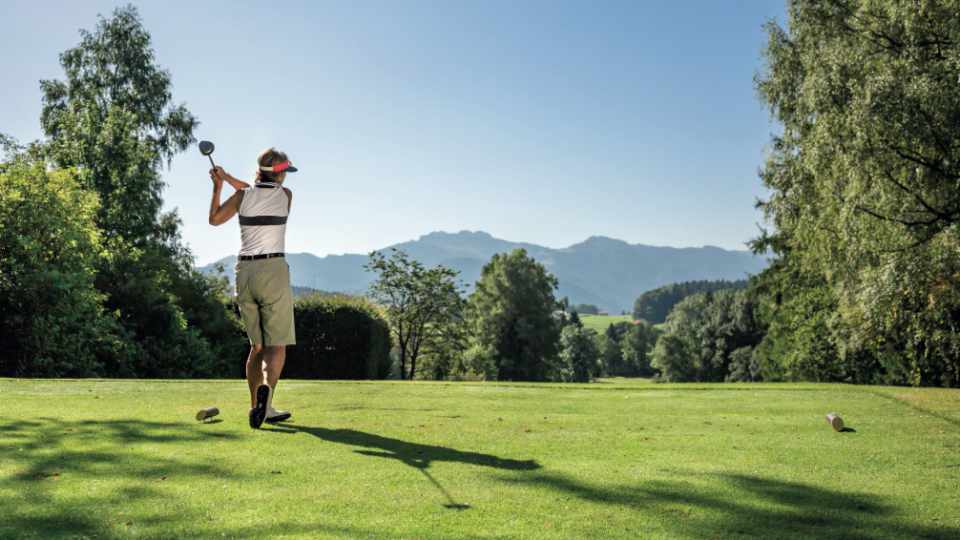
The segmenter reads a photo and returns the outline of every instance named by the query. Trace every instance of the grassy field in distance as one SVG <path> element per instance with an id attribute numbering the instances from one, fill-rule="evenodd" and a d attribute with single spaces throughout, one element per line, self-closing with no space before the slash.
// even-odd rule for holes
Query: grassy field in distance
<path id="1" fill-rule="evenodd" d="M 615 323 L 624 321 L 628 322 L 632 322 L 633 320 L 632 316 L 628 315 L 578 315 L 586 328 L 590 328 L 600 333 L 604 333 L 609 325 Z"/>

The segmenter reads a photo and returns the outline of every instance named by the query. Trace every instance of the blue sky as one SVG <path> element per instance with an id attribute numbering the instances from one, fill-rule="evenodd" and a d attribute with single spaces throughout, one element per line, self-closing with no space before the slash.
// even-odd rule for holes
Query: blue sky
<path id="1" fill-rule="evenodd" d="M 395 1 L 318 2 L 146 2 L 138 5 L 160 63 L 172 73 L 174 100 L 185 103 L 202 122 L 196 136 L 216 142 L 216 161 L 238 177 L 251 177 L 259 150 L 272 145 L 285 150 L 302 172 L 287 177 L 295 195 L 288 231 L 287 251 L 329 254 L 365 252 L 435 231 L 484 230 L 506 239 L 563 247 L 597 234 L 637 243 L 677 246 L 715 245 L 738 250 L 755 234 L 761 217 L 752 204 L 764 193 L 756 174 L 774 125 L 754 93 L 753 76 L 761 67 L 765 20 L 784 21 L 784 1 L 691 2 L 651 1 Z M 40 79 L 62 77 L 57 54 L 79 42 L 78 28 L 94 28 L 97 13 L 108 14 L 118 2 L 4 1 L 4 20 L 13 21 L 0 36 L 5 85 L 0 111 L 0 130 L 26 142 L 39 137 Z M 207 224 L 210 184 L 206 159 L 194 149 L 178 156 L 166 172 L 165 206 L 180 209 L 184 235 L 202 265 L 238 251 L 239 237 L 235 221 L 215 229 Z"/>

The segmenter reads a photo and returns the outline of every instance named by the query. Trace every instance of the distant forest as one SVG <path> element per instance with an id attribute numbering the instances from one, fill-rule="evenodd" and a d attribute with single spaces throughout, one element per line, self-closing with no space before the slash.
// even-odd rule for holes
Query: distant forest
<path id="1" fill-rule="evenodd" d="M 745 280 L 730 281 L 726 280 L 700 280 L 675 283 L 645 292 L 634 303 L 633 315 L 634 319 L 642 319 L 652 324 L 663 323 L 674 306 L 684 299 L 694 294 L 712 292 L 727 289 L 745 289 L 749 283 Z"/>

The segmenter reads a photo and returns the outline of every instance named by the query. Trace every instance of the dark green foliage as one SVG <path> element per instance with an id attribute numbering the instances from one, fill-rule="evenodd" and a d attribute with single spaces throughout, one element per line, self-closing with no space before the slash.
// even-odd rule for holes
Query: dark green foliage
<path id="1" fill-rule="evenodd" d="M 391 367 L 390 352 L 391 346 L 389 326 L 384 316 L 378 308 L 364 298 L 335 295 L 314 295 L 297 299 L 295 303 L 295 318 L 297 345 L 288 348 L 286 364 L 284 370 L 284 377 L 307 379 L 383 379 L 389 377 Z"/>
<path id="2" fill-rule="evenodd" d="M 592 315 L 596 315 L 600 313 L 600 309 L 596 306 L 591 304 L 577 304 L 569 307 L 568 311 L 572 312 L 576 312 L 581 314 Z"/>
<path id="3" fill-rule="evenodd" d="M 128 353 L 115 319 L 102 309 L 102 296 L 94 287 L 95 266 L 106 256 L 94 219 L 98 206 L 96 195 L 81 189 L 71 171 L 47 171 L 44 162 L 31 162 L 20 156 L 0 167 L 0 326 L 3 330 L 3 344 L 0 350 L 0 376 L 49 377 L 77 377 L 103 375 L 109 358 L 122 358 Z"/>
<path id="4" fill-rule="evenodd" d="M 220 280 L 206 278 L 193 269 L 193 258 L 179 236 L 179 220 L 174 213 L 160 214 L 163 184 L 160 178 L 160 166 L 194 141 L 195 118 L 181 105 L 172 105 L 170 75 L 155 64 L 149 38 L 134 7 L 117 8 L 110 18 L 101 18 L 94 32 L 81 31 L 81 44 L 62 53 L 60 60 L 66 79 L 42 81 L 43 105 L 41 123 L 48 140 L 32 148 L 32 155 L 43 157 L 56 167 L 75 168 L 81 186 L 99 197 L 93 213 L 103 255 L 93 259 L 99 301 L 120 327 L 116 333 L 122 343 L 99 357 L 97 375 L 155 377 L 222 376 L 236 372 L 233 363 L 244 343 L 236 317 L 228 309 L 227 286 Z M 74 362 L 64 354 L 58 362 Z"/>
<path id="5" fill-rule="evenodd" d="M 764 335 L 765 329 L 758 316 L 757 300 L 750 290 L 722 290 L 714 293 L 699 293 L 686 298 L 677 305 L 668 317 L 665 333 L 657 341 L 653 356 L 653 367 L 659 370 L 662 380 L 674 382 L 695 381 L 753 380 L 759 377 L 750 370 L 750 362 L 744 360 L 760 342 Z"/>
<path id="6" fill-rule="evenodd" d="M 496 254 L 483 269 L 475 290 L 469 300 L 469 322 L 474 344 L 468 354 L 468 361 L 473 371 L 484 374 L 488 379 L 546 381 L 557 354 L 560 326 L 553 314 L 560 306 L 554 295 L 558 282 L 543 266 L 527 255 L 526 250 L 518 249 L 508 254 Z"/>
<path id="7" fill-rule="evenodd" d="M 658 340 L 653 355 L 653 365 L 660 373 L 660 380 L 672 382 L 695 381 L 698 377 L 698 360 L 697 351 L 694 344 L 675 334 L 667 333 Z"/>
<path id="8" fill-rule="evenodd" d="M 416 376 L 423 379 L 441 380 L 462 375 L 469 371 L 465 363 L 465 354 L 469 346 L 469 331 L 466 321 L 465 302 L 441 324 L 433 323 L 426 328 L 429 335 L 420 352 L 420 362 Z"/>
<path id="9" fill-rule="evenodd" d="M 654 374 L 651 364 L 651 354 L 658 337 L 658 333 L 653 326 L 642 319 L 633 323 L 621 323 L 629 325 L 621 340 L 621 362 L 618 371 L 610 374 L 631 377 L 648 377 Z"/>
<path id="10" fill-rule="evenodd" d="M 821 275 L 804 271 L 797 263 L 797 258 L 783 252 L 770 268 L 756 277 L 754 283 L 760 302 L 760 316 L 767 326 L 767 331 L 752 360 L 754 378 L 770 381 L 795 380 L 830 381 L 857 383 L 884 383 L 881 366 L 869 352 L 848 340 L 844 321 L 837 315 L 838 301 L 833 291 Z"/>
<path id="11" fill-rule="evenodd" d="M 633 322 L 621 322 L 610 324 L 604 334 L 598 341 L 601 343 L 602 372 L 607 376 L 640 377 L 652 376 L 654 372 L 650 364 L 650 356 L 659 334 L 655 328 L 644 320 Z"/>
<path id="12" fill-rule="evenodd" d="M 703 280 L 683 282 L 672 284 L 645 292 L 635 300 L 633 315 L 634 319 L 645 320 L 653 325 L 664 322 L 673 307 L 686 297 L 698 293 L 711 292 L 726 289 L 744 289 L 747 285 L 747 280 L 731 281 L 722 280 L 714 281 Z"/>
<path id="13" fill-rule="evenodd" d="M 725 380 L 728 382 L 749 382 L 758 380 L 759 367 L 754 354 L 754 348 L 747 346 L 733 350 L 729 356 L 728 374 Z"/>
<path id="14" fill-rule="evenodd" d="M 599 338 L 601 353 L 601 357 L 602 373 L 608 376 L 618 376 L 627 372 L 623 359 L 622 346 L 623 336 L 630 330 L 632 323 L 624 321 L 608 325 L 604 335 Z"/>
<path id="15" fill-rule="evenodd" d="M 605 336 L 609 337 L 619 343 L 621 342 L 623 338 L 630 330 L 634 326 L 634 322 L 624 321 L 621 321 L 609 324 L 605 332 Z"/>
<path id="16" fill-rule="evenodd" d="M 190 266 L 181 266 L 171 284 L 171 291 L 176 297 L 190 328 L 196 329 L 209 345 L 211 353 L 211 361 L 204 371 L 195 376 L 212 377 L 227 377 L 236 374 L 242 366 L 233 360 L 242 357 L 248 346 L 248 339 L 240 321 L 232 296 L 232 288 L 225 277 L 207 276 Z"/>
<path id="17" fill-rule="evenodd" d="M 567 382 L 589 382 L 594 375 L 599 371 L 600 351 L 596 342 L 597 335 L 595 331 L 571 324 L 564 327 L 560 337 L 560 352 L 558 356 L 558 361 L 551 378 L 555 380 Z"/>
<path id="18" fill-rule="evenodd" d="M 583 324 L 579 316 L 578 312 L 575 310 L 570 313 L 570 318 L 566 321 L 566 324 L 573 325 L 582 328 Z"/>

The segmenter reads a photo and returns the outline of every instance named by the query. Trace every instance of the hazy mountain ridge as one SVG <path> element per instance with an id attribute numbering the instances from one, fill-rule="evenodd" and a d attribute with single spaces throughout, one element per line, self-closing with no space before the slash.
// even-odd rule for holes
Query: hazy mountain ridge
<path id="1" fill-rule="evenodd" d="M 462 231 L 458 233 L 433 232 L 418 239 L 386 247 L 402 249 L 425 265 L 443 264 L 461 272 L 460 278 L 470 290 L 493 254 L 523 248 L 559 279 L 558 297 L 568 296 L 573 303 L 591 303 L 613 312 L 632 309 L 634 299 L 645 291 L 675 282 L 705 279 L 739 279 L 762 270 L 767 264 L 764 258 L 745 251 L 733 251 L 710 246 L 692 248 L 654 247 L 595 235 L 582 242 L 560 249 L 498 239 L 485 232 Z M 287 255 L 293 285 L 329 291 L 360 293 L 365 292 L 374 277 L 362 268 L 369 258 L 364 254 L 331 255 L 320 257 L 307 253 L 293 253 Z M 216 264 L 224 264 L 226 275 L 232 280 L 236 256 L 231 256 L 200 268 L 204 273 L 213 272 Z"/>

